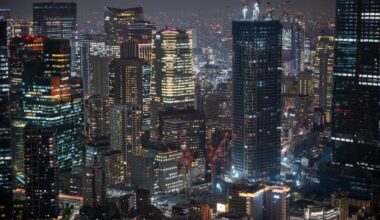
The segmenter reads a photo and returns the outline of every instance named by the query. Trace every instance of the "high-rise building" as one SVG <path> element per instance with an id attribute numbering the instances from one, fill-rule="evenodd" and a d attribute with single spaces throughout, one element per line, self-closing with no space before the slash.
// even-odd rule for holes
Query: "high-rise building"
<path id="1" fill-rule="evenodd" d="M 151 113 L 152 111 L 151 120 L 153 129 L 152 136 L 157 136 L 158 120 L 158 116 L 159 112 L 163 111 L 167 108 L 174 108 L 178 109 L 196 105 L 195 104 L 195 77 L 193 69 L 193 59 L 191 43 L 191 34 L 190 34 L 178 29 L 165 29 L 158 32 L 155 37 L 152 52 L 152 62 L 151 94 L 152 98 Z"/>
<path id="2" fill-rule="evenodd" d="M 334 84 L 332 110 L 333 165 L 337 171 L 326 178 L 321 179 L 322 188 L 348 191 L 353 194 L 369 196 L 371 185 L 376 183 L 375 179 L 380 172 L 380 128 L 379 124 L 380 118 L 380 84 L 379 77 L 380 67 L 379 63 L 380 57 L 380 34 L 378 30 L 380 23 L 379 15 L 380 11 L 380 2 L 369 0 L 352 1 L 348 0 L 337 0 L 336 5 L 335 59 L 333 77 Z M 333 170 L 328 167 L 326 171 Z"/>
<path id="3" fill-rule="evenodd" d="M 290 188 L 286 186 L 281 186 L 271 185 L 260 183 L 256 183 L 255 185 L 237 184 L 232 185 L 229 196 L 229 211 L 236 213 L 241 213 L 247 215 L 249 219 L 257 219 L 280 220 L 286 220 L 289 218 L 290 196 Z"/>
<path id="4" fill-rule="evenodd" d="M 98 207 L 104 205 L 104 204 L 106 200 L 106 184 L 105 180 L 104 171 L 102 167 L 96 164 L 92 167 L 88 167 L 84 169 L 83 174 L 83 181 L 82 179 L 83 187 L 82 191 L 83 201 L 83 206 L 93 208 Z"/>
<path id="5" fill-rule="evenodd" d="M 76 31 L 76 17 L 77 7 L 76 3 L 72 2 L 54 2 L 53 1 L 49 2 L 33 3 L 33 33 L 37 35 L 44 36 L 49 38 L 60 39 L 73 39 L 75 35 Z"/>
<path id="6" fill-rule="evenodd" d="M 159 128 L 159 134 L 163 141 L 174 144 L 177 148 L 188 149 L 193 153 L 194 162 L 193 160 L 190 173 L 192 183 L 200 183 L 205 181 L 206 167 L 206 127 L 205 116 L 203 111 L 191 109 L 181 109 L 177 110 L 173 109 L 169 109 L 164 112 L 160 113 L 159 120 L 160 127 Z"/>
<path id="7" fill-rule="evenodd" d="M 17 176 L 24 177 L 24 135 L 23 130 L 25 126 L 25 121 L 23 120 L 22 105 L 22 75 L 24 71 L 24 64 L 31 61 L 42 60 L 43 54 L 43 37 L 29 36 L 30 35 L 22 37 L 15 37 L 10 40 L 10 55 L 9 60 L 10 82 L 10 104 L 12 133 L 12 149 L 14 149 L 14 174 Z"/>
<path id="8" fill-rule="evenodd" d="M 292 17 L 290 18 L 286 16 L 282 22 L 283 27 L 282 32 L 282 50 L 283 52 L 282 57 L 284 73 L 286 75 L 297 75 L 301 71 L 303 71 L 303 61 L 302 56 L 303 50 L 302 52 L 304 41 L 304 29 L 303 24 L 300 18 L 296 17 Z"/>
<path id="9" fill-rule="evenodd" d="M 258 4 L 257 2 L 253 19 L 243 19 L 233 21 L 233 96 L 232 101 L 233 105 L 232 118 L 233 165 L 232 169 L 238 175 L 253 178 L 264 179 L 276 177 L 279 173 L 280 169 L 280 155 L 281 145 L 280 141 L 281 109 L 281 32 L 282 28 L 280 22 L 268 18 L 262 21 Z"/>
<path id="10" fill-rule="evenodd" d="M 330 36 L 319 36 L 317 42 L 316 54 L 315 61 L 315 71 L 313 76 L 314 96 L 314 107 L 320 108 L 324 112 L 327 114 L 327 118 L 330 123 L 331 119 L 331 113 L 333 90 L 333 79 L 334 57 L 334 37 Z"/>
<path id="11" fill-rule="evenodd" d="M 140 21 L 144 20 L 143 17 L 143 8 L 141 7 L 122 9 L 117 8 L 105 7 L 104 16 L 104 26 L 107 39 L 107 44 L 116 45 L 123 43 L 123 41 L 127 39 L 128 34 L 127 29 L 128 24 L 132 23 L 135 21 Z"/>
<path id="12" fill-rule="evenodd" d="M 140 59 L 114 59 L 110 66 L 110 77 L 111 85 L 115 85 L 110 90 L 110 95 L 111 99 L 113 99 L 115 104 L 124 104 L 137 105 L 142 108 L 143 100 L 143 81 L 142 83 L 143 70 L 149 67 L 147 63 Z"/>
<path id="13" fill-rule="evenodd" d="M 92 95 L 86 102 L 86 108 L 87 112 L 86 117 L 87 115 L 86 122 L 86 129 L 87 139 L 89 140 L 93 140 L 97 138 L 98 137 L 109 137 L 110 134 L 109 129 L 109 107 L 108 103 L 106 99 L 102 99 L 99 95 Z"/>
<path id="14" fill-rule="evenodd" d="M 3 17 L 0 17 L 0 197 L 2 198 L 0 202 L 0 218 L 11 218 L 10 216 L 12 213 L 12 189 L 13 185 L 12 168 L 12 159 L 11 136 L 10 113 L 10 76 L 8 55 L 7 38 L 7 24 Z"/>
<path id="15" fill-rule="evenodd" d="M 129 166 L 129 158 L 134 155 L 139 155 L 142 149 L 141 138 L 141 130 L 142 114 L 141 107 L 137 105 L 113 105 L 110 111 L 110 133 L 111 149 L 120 151 L 124 153 L 125 169 L 126 177 L 128 180 L 130 175 Z"/>
<path id="16" fill-rule="evenodd" d="M 59 213 L 58 198 L 59 189 L 58 188 L 58 168 L 57 145 L 59 141 L 57 137 L 57 128 L 40 128 L 37 126 L 27 125 L 25 129 L 24 144 L 25 142 L 25 181 L 26 179 L 25 188 L 25 219 L 53 219 L 57 218 Z"/>
<path id="17" fill-rule="evenodd" d="M 124 154 L 120 151 L 109 151 L 104 153 L 103 154 L 102 152 L 100 161 L 104 170 L 106 187 L 110 187 L 120 185 L 124 183 L 125 182 L 124 161 Z"/>
<path id="18" fill-rule="evenodd" d="M 43 60 L 27 62 L 24 65 L 22 106 L 23 114 L 23 120 L 28 124 L 38 126 L 42 128 L 57 128 L 57 146 L 58 158 L 60 169 L 69 169 L 73 166 L 82 164 L 83 138 L 82 139 L 83 121 L 83 112 L 82 101 L 80 93 L 78 97 L 77 87 L 78 85 L 71 76 L 70 71 L 70 49 L 68 40 L 44 39 L 43 46 Z"/>

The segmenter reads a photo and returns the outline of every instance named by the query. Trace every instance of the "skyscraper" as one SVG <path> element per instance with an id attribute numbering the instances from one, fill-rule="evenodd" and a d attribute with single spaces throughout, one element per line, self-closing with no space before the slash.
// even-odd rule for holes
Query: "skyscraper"
<path id="1" fill-rule="evenodd" d="M 27 125 L 25 129 L 24 143 L 25 143 L 24 153 L 25 157 L 25 177 L 26 181 L 25 188 L 25 206 L 26 210 L 24 219 L 50 219 L 57 218 L 59 213 L 58 200 L 58 195 L 59 191 L 58 186 L 58 171 L 57 148 L 58 139 L 57 138 L 57 132 L 56 128 L 40 128 L 37 126 Z"/>
<path id="2" fill-rule="evenodd" d="M 43 37 L 32 36 L 28 36 L 12 38 L 10 41 L 10 56 L 9 60 L 10 82 L 10 109 L 11 113 L 12 141 L 11 143 L 14 155 L 14 162 L 13 167 L 15 176 L 24 177 L 24 132 L 25 122 L 23 118 L 22 105 L 22 76 L 24 72 L 24 64 L 31 61 L 42 60 L 43 54 Z"/>
<path id="3" fill-rule="evenodd" d="M 334 149 L 333 154 L 333 164 L 339 171 L 325 180 L 340 178 L 340 180 L 336 180 L 332 186 L 330 182 L 325 182 L 322 187 L 346 190 L 353 194 L 370 195 L 369 189 L 373 183 L 372 179 L 377 177 L 380 171 L 380 81 L 379 77 L 380 67 L 379 63 L 380 57 L 380 34 L 378 30 L 380 23 L 380 1 L 364 0 L 353 1 L 347 0 L 337 0 L 336 5 L 336 24 L 334 77 L 334 84 L 332 110 L 332 137 Z"/>
<path id="4" fill-rule="evenodd" d="M 107 44 L 114 45 L 120 45 L 127 37 L 127 25 L 135 21 L 143 21 L 143 8 L 141 7 L 122 9 L 117 8 L 105 7 L 104 18 L 104 28 L 106 35 L 107 40 Z"/>
<path id="5" fill-rule="evenodd" d="M 232 128 L 233 134 L 232 138 L 233 146 L 233 171 L 248 178 L 266 179 L 275 177 L 279 175 L 280 167 L 280 152 L 281 148 L 280 139 L 281 89 L 281 32 L 282 28 L 280 23 L 270 18 L 261 19 L 259 4 L 255 3 L 254 17 L 251 19 L 242 19 L 233 21 L 232 27 L 233 33 L 233 105 Z"/>
<path id="6" fill-rule="evenodd" d="M 151 121 L 153 129 L 153 136 L 157 135 L 156 130 L 158 127 L 158 116 L 159 112 L 163 111 L 167 108 L 174 108 L 179 109 L 195 105 L 195 78 L 193 68 L 193 59 L 191 43 L 191 34 L 190 34 L 178 29 L 165 29 L 158 32 L 155 37 L 152 52 L 152 76 L 151 81 L 152 111 Z"/>
<path id="7" fill-rule="evenodd" d="M 331 121 L 331 113 L 333 86 L 334 48 L 334 37 L 330 36 L 319 36 L 317 42 L 315 66 L 315 72 L 313 76 L 314 92 L 314 107 L 320 108 L 324 112 L 327 114 L 328 121 Z"/>
<path id="8" fill-rule="evenodd" d="M 76 31 L 76 9 L 77 5 L 73 2 L 68 3 L 62 2 L 56 2 L 50 1 L 52 2 L 33 3 L 33 33 L 37 35 L 44 36 L 49 38 L 60 39 L 73 39 L 75 35 Z"/>
<path id="9" fill-rule="evenodd" d="M 142 83 L 143 69 L 148 68 L 148 64 L 143 60 L 139 59 L 121 59 L 114 59 L 110 66 L 110 80 L 114 81 L 111 83 L 115 88 L 111 88 L 110 95 L 114 100 L 114 104 L 130 104 L 137 105 L 142 107 L 143 101 L 143 81 Z"/>
<path id="10" fill-rule="evenodd" d="M 69 169 L 73 166 L 82 164 L 82 159 L 83 141 L 82 134 L 83 118 L 82 114 L 83 110 L 81 97 L 76 92 L 77 86 L 70 73 L 70 48 L 68 40 L 44 39 L 43 46 L 43 60 L 27 62 L 24 65 L 22 106 L 23 114 L 23 119 L 29 125 L 34 125 L 43 128 L 57 128 L 57 146 L 58 158 L 60 169 Z"/>
<path id="11" fill-rule="evenodd" d="M 0 197 L 2 198 L 0 201 L 0 218 L 11 218 L 12 210 L 12 188 L 13 184 L 12 175 L 12 158 L 11 137 L 10 114 L 10 79 L 8 55 L 7 38 L 7 24 L 3 17 L 0 17 Z"/>

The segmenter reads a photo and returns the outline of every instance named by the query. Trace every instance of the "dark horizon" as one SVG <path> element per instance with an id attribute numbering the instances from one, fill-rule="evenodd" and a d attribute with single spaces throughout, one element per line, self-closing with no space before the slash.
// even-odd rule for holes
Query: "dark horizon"
<path id="1" fill-rule="evenodd" d="M 219 11 L 233 12 L 235 10 L 240 8 L 242 4 L 240 0 L 209 0 L 205 1 L 197 0 L 162 0 L 158 1 L 146 0 L 131 0 L 127 1 L 119 0 L 61 0 L 55 2 L 76 2 L 78 5 L 78 17 L 95 12 L 102 13 L 105 6 L 124 8 L 127 8 L 140 6 L 144 7 L 144 12 L 149 15 L 162 12 L 166 13 L 175 11 L 180 12 L 196 12 Z M 335 1 L 331 0 L 292 0 L 283 7 L 293 12 L 302 12 L 306 15 L 318 15 L 320 14 L 333 15 L 335 11 Z M 26 18 L 31 18 L 32 14 L 32 4 L 35 2 L 49 2 L 46 0 L 34 0 L 30 1 L 18 0 L 1 0 L 0 8 L 10 8 L 12 11 L 12 16 L 23 19 Z M 266 7 L 267 2 L 273 7 L 286 1 L 282 0 L 271 0 L 271 1 L 262 1 L 263 7 Z"/>

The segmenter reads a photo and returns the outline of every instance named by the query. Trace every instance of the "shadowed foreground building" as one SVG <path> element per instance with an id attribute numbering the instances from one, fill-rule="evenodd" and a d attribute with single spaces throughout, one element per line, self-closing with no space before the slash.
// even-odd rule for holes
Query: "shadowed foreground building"
<path id="1" fill-rule="evenodd" d="M 24 139 L 25 147 L 24 151 L 25 159 L 25 178 L 26 182 L 25 186 L 25 219 L 50 219 L 57 218 L 59 213 L 58 198 L 59 189 L 58 188 L 58 171 L 57 148 L 58 139 L 57 138 L 57 128 L 39 128 L 36 126 L 27 125 L 25 129 Z"/>
<path id="2" fill-rule="evenodd" d="M 334 84 L 332 110 L 332 121 L 333 159 L 332 163 L 321 168 L 321 184 L 319 188 L 329 193 L 333 191 L 348 191 L 353 195 L 370 197 L 372 188 L 380 187 L 380 77 L 380 67 L 379 63 L 380 57 L 380 34 L 378 30 L 380 23 L 380 2 L 368 0 L 351 1 L 347 0 L 337 0 L 336 6 L 335 62 L 333 76 Z"/>
<path id="3" fill-rule="evenodd" d="M 232 135 L 233 153 L 233 172 L 237 172 L 240 177 L 264 179 L 273 179 L 279 175 L 280 169 L 280 154 L 281 146 L 280 139 L 281 133 L 280 129 L 281 113 L 281 34 L 282 28 L 280 22 L 269 18 L 261 20 L 261 16 L 258 11 L 256 18 L 237 20 L 233 21 L 232 27 L 233 35 L 233 73 L 232 77 L 233 87 Z"/>

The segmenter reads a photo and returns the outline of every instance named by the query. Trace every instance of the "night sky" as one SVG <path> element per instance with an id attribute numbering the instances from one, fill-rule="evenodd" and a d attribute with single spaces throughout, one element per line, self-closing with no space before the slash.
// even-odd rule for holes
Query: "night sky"
<path id="1" fill-rule="evenodd" d="M 139 6 L 143 6 L 145 11 L 148 15 L 159 11 L 168 12 L 175 10 L 180 11 L 194 11 L 203 12 L 207 10 L 214 10 L 229 11 L 241 7 L 241 0 L 75 0 L 78 4 L 79 14 L 82 13 L 87 14 L 95 11 L 102 12 L 105 5 L 124 8 Z M 303 12 L 306 14 L 312 13 L 314 14 L 325 13 L 331 16 L 334 12 L 335 0 L 291 0 L 291 3 L 287 6 L 290 10 Z M 32 11 L 32 3 L 39 1 L 27 0 L 0 0 L 0 8 L 11 8 L 13 12 L 12 15 L 18 17 L 31 17 Z M 271 4 L 275 5 L 285 0 L 270 0 Z M 262 0 L 264 5 L 268 0 Z M 47 0 L 41 1 L 46 2 Z"/>

